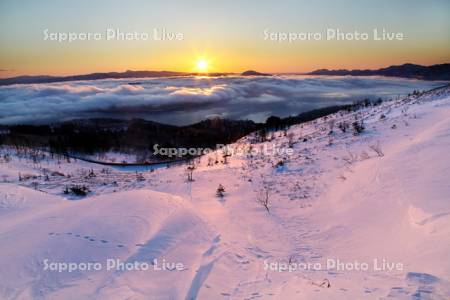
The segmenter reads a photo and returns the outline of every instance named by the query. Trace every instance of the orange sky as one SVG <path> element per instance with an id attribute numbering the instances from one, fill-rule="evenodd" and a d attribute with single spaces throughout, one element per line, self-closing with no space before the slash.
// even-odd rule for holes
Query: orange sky
<path id="1" fill-rule="evenodd" d="M 119 1 L 83 1 L 70 2 L 40 1 L 33 4 L 23 0 L 3 0 L 0 7 L 0 78 L 25 74 L 34 75 L 39 74 L 60 75 L 129 70 L 163 70 L 195 72 L 197 60 L 201 57 L 208 61 L 208 72 L 240 72 L 250 69 L 266 72 L 306 72 L 321 68 L 377 68 L 409 62 L 426 65 L 450 62 L 450 22 L 447 14 L 450 8 L 449 1 L 436 0 L 427 2 L 417 1 L 379 1 L 373 3 L 357 1 L 337 2 L 333 0 L 305 1 L 247 1 L 228 3 L 213 3 L 209 1 L 199 0 L 188 3 L 184 1 L 150 1 L 133 0 L 125 5 Z M 374 41 L 372 37 L 365 41 L 337 41 L 324 39 L 327 28 L 339 28 L 345 32 L 366 32 L 371 35 L 374 28 L 405 34 L 405 39 L 401 41 Z M 103 35 L 101 40 L 62 42 L 44 40 L 44 29 L 56 33 L 76 33 L 97 32 Z M 274 33 L 320 32 L 323 36 L 322 40 L 285 42 L 264 39 L 264 30 Z M 151 39 L 144 41 L 129 41 L 105 40 L 107 28 L 117 28 L 124 32 L 147 32 Z M 154 41 L 151 36 L 155 28 L 161 33 L 163 27 L 168 32 L 182 34 L 184 39 L 175 41 Z"/>

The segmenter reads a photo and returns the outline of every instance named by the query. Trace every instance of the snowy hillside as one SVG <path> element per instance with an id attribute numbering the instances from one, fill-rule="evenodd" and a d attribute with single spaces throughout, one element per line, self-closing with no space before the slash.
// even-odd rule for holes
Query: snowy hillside
<path id="1" fill-rule="evenodd" d="M 366 299 L 450 299 L 450 87 L 445 87 L 422 94 L 363 108 L 357 111 L 343 112 L 270 134 L 264 142 L 253 143 L 257 137 L 252 134 L 231 145 L 227 158 L 221 152 L 211 153 L 196 160 L 191 181 L 187 180 L 190 166 L 180 165 L 148 171 L 119 169 L 10 148 L 2 148 L 0 158 L 0 299 Z M 74 195 L 69 189 L 75 186 L 86 186 L 87 196 Z M 112 265 L 113 261 L 134 265 L 128 269 Z M 61 270 L 70 263 L 75 270 Z M 270 155 L 261 151 L 265 149 L 272 149 Z M 217 195 L 219 185 L 225 190 Z"/>

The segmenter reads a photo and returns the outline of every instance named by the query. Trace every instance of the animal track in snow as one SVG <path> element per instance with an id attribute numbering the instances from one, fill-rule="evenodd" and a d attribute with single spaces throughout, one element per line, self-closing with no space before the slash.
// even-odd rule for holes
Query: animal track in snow
<path id="1" fill-rule="evenodd" d="M 65 235 L 69 237 L 80 238 L 81 238 L 90 242 L 97 242 L 101 244 L 111 244 L 111 242 L 107 240 L 103 239 L 98 239 L 89 235 L 86 235 L 78 234 L 70 232 L 66 232 Z M 63 233 L 53 232 L 49 232 L 48 235 L 53 237 L 63 235 Z M 116 244 L 115 247 L 120 248 L 128 248 L 126 245 L 122 244 Z M 140 243 L 138 243 L 133 246 L 137 247 L 141 247 L 145 245 L 141 243 Z"/>

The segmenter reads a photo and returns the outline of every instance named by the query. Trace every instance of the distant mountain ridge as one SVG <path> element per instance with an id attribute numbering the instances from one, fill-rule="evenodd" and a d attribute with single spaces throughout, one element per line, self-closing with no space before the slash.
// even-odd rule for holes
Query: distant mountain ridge
<path id="1" fill-rule="evenodd" d="M 316 75 L 339 76 L 379 76 L 396 77 L 411 78 L 427 80 L 450 80 L 450 63 L 425 66 L 408 63 L 397 66 L 392 66 L 375 70 L 350 70 L 342 69 L 336 70 L 320 69 L 306 74 L 309 75 Z"/>
<path id="2" fill-rule="evenodd" d="M 138 78 L 143 78 L 148 77 L 152 78 L 165 77 L 174 77 L 198 75 L 200 74 L 194 72 L 190 73 L 186 72 L 162 71 L 134 71 L 128 70 L 124 72 L 89 73 L 91 74 L 64 76 L 50 76 L 46 75 L 28 76 L 22 76 L 0 79 L 0 85 L 21 84 L 51 83 L 56 82 L 61 82 L 85 80 L 117 79 Z M 208 76 L 222 76 L 230 73 L 209 73 Z"/>
<path id="3" fill-rule="evenodd" d="M 425 66 L 407 63 L 399 66 L 392 66 L 375 70 L 353 70 L 341 69 L 337 70 L 321 69 L 305 74 L 307 75 L 345 76 L 379 76 L 396 77 L 411 78 L 427 80 L 450 80 L 450 63 Z M 128 70 L 124 72 L 116 72 L 94 73 L 78 75 L 62 76 L 36 75 L 38 76 L 22 76 L 0 79 L 0 85 L 49 83 L 86 80 L 121 79 L 172 77 L 191 76 L 200 75 L 205 76 L 204 74 L 192 72 L 158 71 L 134 71 Z M 253 70 L 249 70 L 239 74 L 242 76 L 272 76 L 272 74 L 262 73 Z M 215 76 L 236 75 L 236 73 L 208 73 L 206 76 Z"/>
<path id="4" fill-rule="evenodd" d="M 213 73 L 203 74 L 192 72 L 157 71 L 134 71 L 128 70 L 124 72 L 116 72 L 94 73 L 78 75 L 62 76 L 36 75 L 38 76 L 22 76 L 0 79 L 0 85 L 23 84 L 29 84 L 48 83 L 61 82 L 85 80 L 119 79 L 147 78 L 170 77 L 175 77 L 199 75 L 204 76 L 220 76 L 229 75 L 235 73 Z M 273 76 L 270 74 L 260 73 L 252 70 L 242 72 L 241 76 Z M 135 82 L 130 84 L 136 84 Z"/>

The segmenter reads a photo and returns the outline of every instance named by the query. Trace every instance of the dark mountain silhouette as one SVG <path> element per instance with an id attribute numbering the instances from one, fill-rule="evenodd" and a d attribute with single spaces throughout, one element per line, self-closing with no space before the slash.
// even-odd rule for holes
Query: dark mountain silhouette
<path id="1" fill-rule="evenodd" d="M 252 70 L 247 70 L 249 71 L 246 71 L 242 73 L 241 72 L 241 76 L 273 76 L 270 74 L 264 73 L 260 73 L 256 71 Z"/>
<path id="2" fill-rule="evenodd" d="M 336 70 L 320 69 L 306 74 L 309 75 L 323 75 L 346 76 L 376 76 L 399 77 L 420 79 L 427 80 L 450 80 L 450 63 L 427 66 L 423 66 L 409 63 L 404 65 L 395 66 L 374 70 L 350 70 L 342 69 Z"/>
<path id="3" fill-rule="evenodd" d="M 149 77 L 153 78 L 162 77 L 174 77 L 185 76 L 200 75 L 205 76 L 205 74 L 191 73 L 183 72 L 161 71 L 129 71 L 123 72 L 93 73 L 81 75 L 61 76 L 49 76 L 45 75 L 31 76 L 22 76 L 14 77 L 10 78 L 0 79 L 0 85 L 21 84 L 64 82 L 68 81 L 89 80 L 114 79 L 139 78 L 144 78 Z M 227 75 L 230 73 L 211 73 L 207 76 L 220 76 Z"/>
<path id="4" fill-rule="evenodd" d="M 365 76 L 380 76 L 397 77 L 412 78 L 428 80 L 450 80 L 450 64 L 441 64 L 429 66 L 424 66 L 412 64 L 406 64 L 398 66 L 392 66 L 376 70 L 350 70 L 342 69 L 336 70 L 320 69 L 306 74 L 309 75 Z M 50 76 L 46 75 L 28 76 L 22 76 L 0 79 L 0 86 L 14 84 L 24 84 L 47 83 L 86 80 L 116 79 L 137 78 L 146 78 L 191 76 L 200 75 L 205 77 L 205 74 L 183 72 L 163 71 L 128 71 L 122 72 L 93 73 L 89 74 L 65 76 Z M 272 76 L 271 74 L 261 73 L 253 70 L 249 70 L 242 73 L 241 76 Z M 231 75 L 235 73 L 208 73 L 206 76 L 220 76 Z M 139 82 L 134 82 L 131 84 L 139 84 Z"/>

